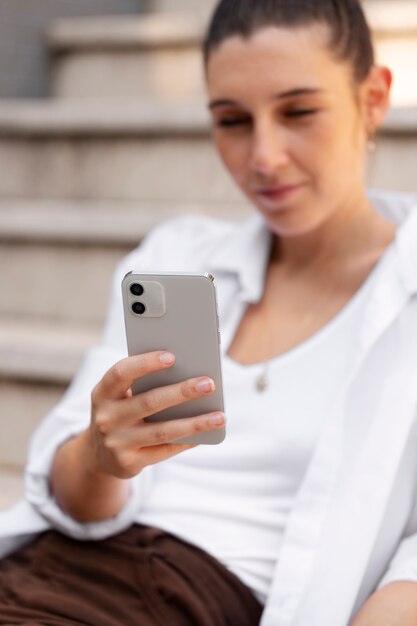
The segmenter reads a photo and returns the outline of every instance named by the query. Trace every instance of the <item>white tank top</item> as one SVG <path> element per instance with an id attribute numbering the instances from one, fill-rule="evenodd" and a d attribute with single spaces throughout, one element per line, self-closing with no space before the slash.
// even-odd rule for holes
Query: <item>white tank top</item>
<path id="1" fill-rule="evenodd" d="M 200 446 L 155 466 L 155 482 L 135 521 L 162 528 L 204 549 L 213 555 L 250 587 L 261 602 L 265 603 L 279 555 L 289 513 L 324 424 L 355 358 L 355 331 L 362 315 L 363 305 L 372 275 L 337 316 L 316 334 L 295 348 L 269 362 L 268 372 L 269 384 L 263 393 L 256 390 L 256 381 L 265 369 L 263 364 L 243 366 L 224 355 L 223 370 L 227 424 L 225 441 L 217 446 Z"/>

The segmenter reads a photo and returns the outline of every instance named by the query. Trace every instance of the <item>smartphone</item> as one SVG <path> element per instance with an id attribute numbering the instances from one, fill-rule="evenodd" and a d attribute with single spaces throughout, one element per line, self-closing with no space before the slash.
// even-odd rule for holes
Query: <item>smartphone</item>
<path id="1" fill-rule="evenodd" d="M 220 337 L 215 282 L 211 274 L 165 273 L 141 273 L 129 272 L 122 281 L 123 302 L 128 350 L 130 356 L 158 350 L 166 350 L 172 352 L 177 359 L 171 368 L 153 373 L 134 381 L 132 388 L 134 395 L 154 388 L 177 383 L 193 377 L 208 376 L 215 381 L 215 390 L 210 396 L 189 401 L 185 403 L 159 412 L 145 419 L 149 423 L 196 416 L 216 411 L 224 411 L 220 350 Z M 225 439 L 225 428 L 177 439 L 174 443 L 219 444 Z"/>

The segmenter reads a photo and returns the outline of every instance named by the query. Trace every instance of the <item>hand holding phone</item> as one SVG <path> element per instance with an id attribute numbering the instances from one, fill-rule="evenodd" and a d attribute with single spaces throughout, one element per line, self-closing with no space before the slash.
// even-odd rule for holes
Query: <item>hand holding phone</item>
<path id="1" fill-rule="evenodd" d="M 157 351 L 126 358 L 111 367 L 92 391 L 92 418 L 89 435 L 95 470 L 105 474 L 124 479 L 133 477 L 147 466 L 162 461 L 188 449 L 195 447 L 195 443 L 172 443 L 177 440 L 203 436 L 207 434 L 224 431 L 224 416 L 217 411 L 191 417 L 147 424 L 146 419 L 154 414 L 195 401 L 203 400 L 213 395 L 213 383 L 208 377 L 197 377 L 162 387 L 157 387 L 133 396 L 131 390 L 133 382 L 158 374 L 168 373 L 175 365 L 175 359 L 171 352 Z"/>
<path id="2" fill-rule="evenodd" d="M 122 281 L 122 289 L 128 351 L 130 356 L 161 350 L 171 351 L 177 360 L 172 368 L 138 378 L 132 385 L 133 394 L 142 394 L 150 390 L 178 383 L 196 377 L 207 376 L 213 380 L 215 389 L 205 398 L 191 398 L 186 402 L 155 411 L 146 421 L 166 422 L 224 410 L 222 387 L 220 349 L 220 339 L 214 278 L 210 274 L 166 273 L 137 273 L 129 272 Z M 217 444 L 224 440 L 225 429 L 197 434 L 191 434 L 181 439 L 178 443 L 194 443 Z"/>

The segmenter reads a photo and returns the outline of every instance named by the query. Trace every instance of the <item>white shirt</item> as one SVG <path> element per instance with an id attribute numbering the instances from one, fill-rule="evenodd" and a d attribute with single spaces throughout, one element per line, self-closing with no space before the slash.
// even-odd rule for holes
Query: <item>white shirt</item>
<path id="1" fill-rule="evenodd" d="M 417 581 L 417 427 L 417 213 L 416 200 L 396 195 L 372 193 L 371 199 L 378 210 L 400 226 L 395 244 L 385 256 L 378 276 L 367 294 L 363 316 L 355 337 L 355 361 L 331 413 L 325 419 L 287 521 L 261 626 L 345 626 L 376 586 L 397 580 Z M 81 370 L 61 403 L 49 414 L 32 439 L 26 475 L 26 500 L 0 516 L 0 554 L 6 555 L 51 525 L 74 537 L 99 539 L 121 531 L 131 525 L 151 493 L 154 473 L 151 467 L 132 480 L 132 496 L 119 516 L 99 523 L 79 524 L 62 512 L 50 496 L 48 476 L 57 446 L 89 426 L 90 390 L 109 367 L 125 354 L 120 286 L 121 278 L 131 268 L 209 271 L 217 278 L 223 347 L 229 346 L 242 311 L 242 303 L 258 301 L 262 293 L 266 266 L 269 234 L 262 220 L 256 215 L 240 226 L 194 217 L 176 222 L 174 238 L 172 222 L 155 230 L 145 243 L 122 262 L 115 274 L 108 320 L 101 344 L 88 353 Z"/>
<path id="2" fill-rule="evenodd" d="M 362 315 L 367 294 L 380 268 L 381 261 L 350 302 L 320 331 L 297 347 L 269 362 L 267 366 L 269 385 L 262 395 L 256 389 L 256 381 L 265 369 L 264 364 L 244 366 L 238 364 L 223 351 L 222 365 L 227 419 L 226 440 L 215 448 L 202 446 L 158 464 L 153 471 L 154 476 L 151 491 L 135 517 L 137 522 L 162 528 L 208 551 L 233 572 L 253 591 L 262 604 L 266 603 L 289 515 L 293 507 L 296 495 L 319 437 L 326 416 L 331 412 L 339 390 L 355 362 L 354 338 Z"/>

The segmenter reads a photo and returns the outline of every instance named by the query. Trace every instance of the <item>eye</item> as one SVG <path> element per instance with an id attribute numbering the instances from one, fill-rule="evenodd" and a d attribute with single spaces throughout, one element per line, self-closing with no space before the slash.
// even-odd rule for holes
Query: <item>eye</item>
<path id="1" fill-rule="evenodd" d="M 303 117 L 308 116 L 314 114 L 318 112 L 316 109 L 296 109 L 288 111 L 287 111 L 284 116 L 291 117 Z"/>
<path id="2" fill-rule="evenodd" d="M 246 117 L 225 117 L 219 120 L 214 124 L 218 127 L 223 128 L 232 128 L 242 126 L 250 123 L 250 118 Z"/>

